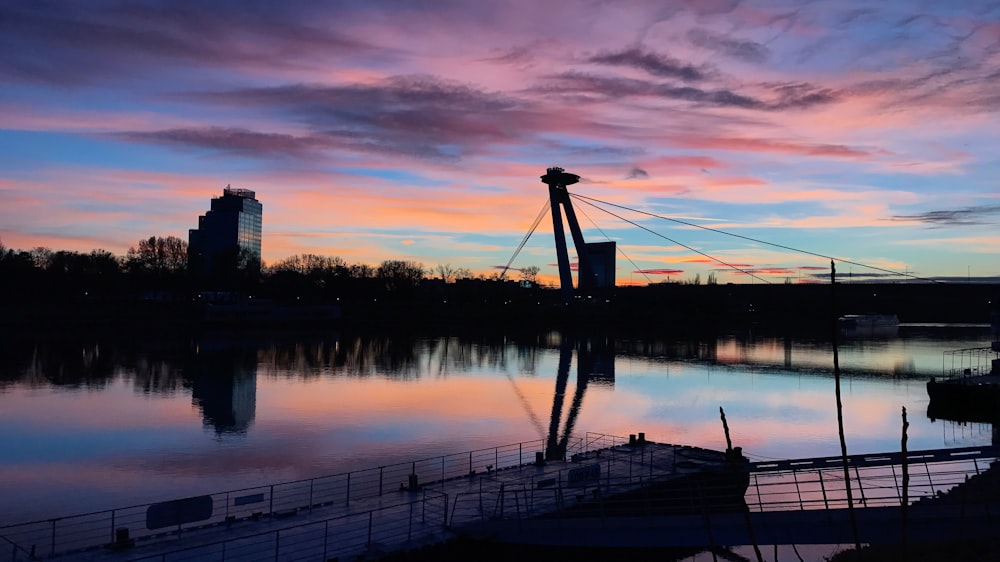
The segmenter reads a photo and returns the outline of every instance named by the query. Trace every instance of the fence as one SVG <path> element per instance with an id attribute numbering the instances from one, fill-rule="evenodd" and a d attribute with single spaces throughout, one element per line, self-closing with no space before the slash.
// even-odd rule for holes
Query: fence
<path id="1" fill-rule="evenodd" d="M 692 471 L 693 478 L 677 480 L 678 469 L 705 452 L 696 448 L 668 446 L 618 449 L 627 439 L 589 432 L 567 443 L 566 455 L 579 462 L 512 471 L 532 463 L 545 445 L 539 440 L 322 477 L 4 527 L 0 529 L 0 562 L 45 558 L 101 546 L 129 545 L 140 540 L 159 549 L 138 560 L 181 562 L 187 560 L 295 560 L 355 556 L 375 549 L 394 550 L 417 541 L 442 540 L 455 528 L 506 519 L 598 517 L 656 515 L 673 512 L 776 511 L 836 509 L 847 507 L 847 487 L 839 457 L 754 463 L 746 493 L 731 474 Z M 983 472 L 999 457 L 995 449 L 967 449 L 919 451 L 908 454 L 909 501 L 939 496 Z M 899 453 L 850 457 L 850 483 L 856 507 L 899 506 L 902 501 L 902 459 Z M 288 516 L 316 509 L 316 515 L 308 522 L 262 531 L 255 525 L 234 525 L 235 521 L 262 519 L 277 522 Z M 196 546 L 184 547 L 184 534 L 215 526 L 227 532 L 207 535 L 225 538 L 213 542 L 202 533 Z M 470 479 L 481 470 L 496 477 Z"/>
<path id="2" fill-rule="evenodd" d="M 127 507 L 0 527 L 0 555 L 8 549 L 12 551 L 10 559 L 45 558 L 85 549 L 162 538 L 212 526 L 230 525 L 237 521 L 284 517 L 301 511 L 334 505 L 350 506 L 360 501 L 405 489 L 429 490 L 448 481 L 482 472 L 500 471 L 534 462 L 537 454 L 546 448 L 543 439 L 518 443 L 308 479 L 221 492 L 195 497 Z M 625 438 L 596 433 L 588 433 L 567 442 L 565 454 L 569 455 L 623 443 Z M 386 509 L 401 509 L 395 506 L 391 508 L 380 507 L 368 511 L 372 526 L 378 526 L 377 518 L 387 513 Z M 330 532 L 343 532 L 339 522 L 335 529 L 325 526 L 322 534 L 325 540 Z M 341 522 L 354 521 L 364 514 L 352 513 Z M 306 534 L 317 532 L 311 523 L 301 530 Z"/>
<path id="3" fill-rule="evenodd" d="M 311 522 L 185 548 L 175 548 L 166 552 L 130 559 L 131 562 L 179 562 L 207 560 L 252 562 L 270 560 L 324 560 L 352 557 L 375 549 L 388 551 L 411 542 L 415 535 L 427 535 L 428 531 L 443 530 L 447 519 L 448 495 L 427 490 L 421 499 Z"/>
<path id="4" fill-rule="evenodd" d="M 942 374 L 944 378 L 965 378 L 975 376 L 988 375 L 991 371 L 991 360 L 999 351 L 993 347 L 976 347 L 945 351 L 943 355 L 942 366 Z"/>
<path id="5" fill-rule="evenodd" d="M 825 459 L 809 459 L 776 463 L 758 463 L 746 495 L 746 505 L 752 511 L 769 511 L 848 508 L 847 485 L 845 481 L 842 461 L 838 456 Z M 907 456 L 909 484 L 906 497 L 910 503 L 925 498 L 936 497 L 966 482 L 969 477 L 982 474 L 999 456 L 994 448 L 967 448 L 938 451 L 916 451 Z M 859 456 L 851 458 L 848 469 L 854 507 L 898 506 L 902 503 L 903 459 L 899 453 L 883 455 Z"/>

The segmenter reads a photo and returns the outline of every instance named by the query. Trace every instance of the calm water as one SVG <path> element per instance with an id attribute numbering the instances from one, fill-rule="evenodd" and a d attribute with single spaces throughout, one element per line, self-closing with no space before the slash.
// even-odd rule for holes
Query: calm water
<path id="1" fill-rule="evenodd" d="M 546 437 L 554 420 L 560 433 L 598 432 L 621 435 L 643 431 L 652 440 L 722 448 L 726 447 L 718 407 L 725 408 L 733 440 L 752 459 L 839 455 L 830 343 L 770 337 L 730 336 L 708 341 L 587 340 L 567 347 L 558 333 L 529 339 L 359 337 L 336 334 L 226 334 L 168 337 L 134 334 L 127 337 L 84 336 L 52 338 L 4 337 L 0 362 L 0 525 L 340 472 Z M 908 410 L 910 449 L 981 445 L 991 441 L 991 426 L 928 420 L 925 382 L 946 368 L 945 351 L 990 345 L 987 328 L 902 327 L 894 337 L 844 340 L 840 349 L 847 442 L 850 453 L 899 450 L 902 406 Z M 568 366 L 561 402 L 556 400 L 561 353 Z"/>

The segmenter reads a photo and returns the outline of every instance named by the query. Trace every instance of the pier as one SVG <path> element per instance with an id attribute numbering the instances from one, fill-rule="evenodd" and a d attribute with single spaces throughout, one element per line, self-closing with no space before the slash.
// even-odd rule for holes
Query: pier
<path id="1" fill-rule="evenodd" d="M 0 528 L 0 561 L 57 558 L 80 560 L 245 560 L 324 559 L 399 551 L 447 540 L 482 522 L 498 519 L 536 517 L 604 497 L 594 490 L 634 492 L 655 483 L 681 479 L 719 468 L 723 453 L 692 447 L 646 442 L 642 433 L 628 438 L 591 433 L 569 440 L 559 459 L 547 454 L 545 439 L 316 478 L 14 525 Z"/>
<path id="2" fill-rule="evenodd" d="M 460 536 L 499 542 L 560 546 L 706 546 L 752 544 L 832 544 L 853 542 L 847 521 L 847 497 L 841 457 L 744 463 L 747 487 L 734 494 L 733 479 L 726 473 L 731 453 L 647 441 L 641 433 L 627 438 L 591 433 L 569 440 L 564 457 L 546 460 L 544 439 L 311 479 L 16 525 L 0 528 L 0 561 L 43 559 L 95 561 L 316 560 L 370 558 L 444 542 Z M 1000 514 L 995 493 L 967 492 L 1000 455 L 996 449 L 987 447 L 910 452 L 905 459 L 899 453 L 849 456 L 853 496 L 863 542 L 892 542 L 899 539 L 903 500 L 901 484 L 904 459 L 909 477 L 907 500 L 911 540 L 938 540 L 958 536 L 990 536 Z"/>

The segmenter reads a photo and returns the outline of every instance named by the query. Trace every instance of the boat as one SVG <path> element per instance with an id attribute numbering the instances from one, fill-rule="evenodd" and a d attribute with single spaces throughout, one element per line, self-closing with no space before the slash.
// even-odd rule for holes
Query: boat
<path id="1" fill-rule="evenodd" d="M 899 322 L 897 315 L 893 314 L 848 314 L 838 318 L 838 327 L 841 334 L 849 337 L 866 336 L 892 336 L 897 333 Z"/>
<path id="2" fill-rule="evenodd" d="M 992 320 L 992 332 L 993 340 L 990 347 L 975 347 L 949 351 L 945 352 L 944 364 L 949 365 L 940 380 L 933 376 L 927 384 L 927 390 L 930 401 L 928 408 L 929 416 L 953 419 L 957 416 L 965 418 L 974 417 L 995 420 L 1000 418 L 1000 354 L 1000 314 L 994 313 Z"/>

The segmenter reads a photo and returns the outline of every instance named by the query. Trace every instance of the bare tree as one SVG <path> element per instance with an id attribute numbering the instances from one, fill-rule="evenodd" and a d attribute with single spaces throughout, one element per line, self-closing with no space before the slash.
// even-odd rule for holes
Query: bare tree
<path id="1" fill-rule="evenodd" d="M 32 249 L 30 252 L 32 259 L 36 268 L 41 269 L 47 269 L 51 260 L 54 252 L 48 248 L 39 246 Z"/>
<path id="2" fill-rule="evenodd" d="M 520 279 L 522 282 L 529 283 L 532 285 L 537 285 L 537 279 L 540 269 L 538 266 L 528 266 L 520 270 Z"/>
<path id="3" fill-rule="evenodd" d="M 342 271 L 347 272 L 348 264 L 341 258 L 335 256 L 331 257 L 312 254 L 297 254 L 281 260 L 268 266 L 268 272 L 292 272 L 304 275 L 324 275 L 335 274 Z"/>
<path id="4" fill-rule="evenodd" d="M 130 270 L 136 272 L 143 271 L 161 273 L 182 271 L 186 269 L 188 256 L 188 243 L 180 238 L 169 236 L 164 238 L 153 236 L 140 240 L 137 247 L 130 247 L 125 258 L 126 267 Z"/>
<path id="5" fill-rule="evenodd" d="M 450 264 L 446 264 L 442 265 L 440 264 L 435 267 L 434 271 L 436 272 L 443 282 L 447 283 L 452 282 L 455 278 L 455 271 Z"/>
<path id="6" fill-rule="evenodd" d="M 414 262 L 402 260 L 386 260 L 381 263 L 376 271 L 376 275 L 384 284 L 387 291 L 394 292 L 416 287 L 423 278 L 425 273 L 424 269 L 422 264 Z"/>

